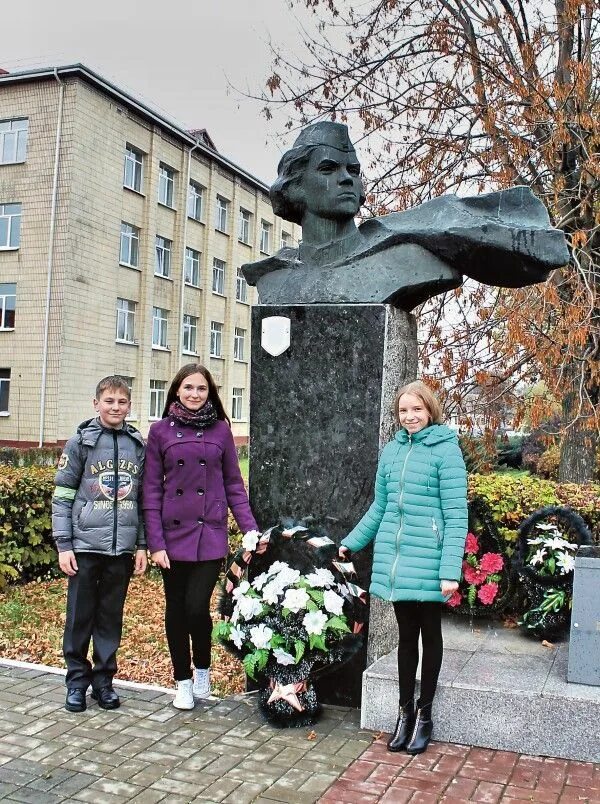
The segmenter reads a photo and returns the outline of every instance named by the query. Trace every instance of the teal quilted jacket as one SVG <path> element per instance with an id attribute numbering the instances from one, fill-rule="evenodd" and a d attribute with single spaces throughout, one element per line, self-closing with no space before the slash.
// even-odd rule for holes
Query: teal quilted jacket
<path id="1" fill-rule="evenodd" d="M 447 426 L 433 424 L 410 437 L 403 428 L 385 447 L 380 457 L 375 484 L 375 499 L 361 520 L 341 544 L 354 552 L 362 549 L 375 538 L 370 593 L 387 601 L 444 601 L 440 589 L 440 579 L 459 580 L 468 525 L 467 500 L 467 475 L 456 433 Z"/>

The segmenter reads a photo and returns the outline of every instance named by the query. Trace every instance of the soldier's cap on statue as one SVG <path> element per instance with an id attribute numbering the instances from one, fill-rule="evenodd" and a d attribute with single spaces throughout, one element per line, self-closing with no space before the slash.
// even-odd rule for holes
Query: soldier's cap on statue
<path id="1" fill-rule="evenodd" d="M 356 151 L 349 137 L 348 127 L 344 124 L 328 121 L 321 121 L 308 126 L 302 130 L 294 143 L 293 148 L 305 146 L 327 146 L 346 153 L 350 153 Z"/>

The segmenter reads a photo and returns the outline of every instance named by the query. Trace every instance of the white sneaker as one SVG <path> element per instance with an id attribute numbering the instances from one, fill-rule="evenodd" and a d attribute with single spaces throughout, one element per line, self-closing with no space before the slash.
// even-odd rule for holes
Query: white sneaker
<path id="1" fill-rule="evenodd" d="M 178 681 L 176 694 L 173 701 L 173 706 L 178 709 L 185 710 L 190 710 L 194 708 L 193 684 L 192 679 L 185 679 L 187 680 Z"/>
<path id="2" fill-rule="evenodd" d="M 194 671 L 193 694 L 194 698 L 204 699 L 210 697 L 211 693 L 210 680 L 210 669 L 195 669 Z"/>

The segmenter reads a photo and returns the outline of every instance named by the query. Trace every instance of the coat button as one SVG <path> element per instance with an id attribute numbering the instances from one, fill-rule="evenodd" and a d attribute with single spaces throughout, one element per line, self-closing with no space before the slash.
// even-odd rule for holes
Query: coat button
<path id="1" fill-rule="evenodd" d="M 206 466 L 206 460 L 201 458 L 200 460 L 199 458 L 199 465 L 202 466 Z"/>
<path id="2" fill-rule="evenodd" d="M 197 522 L 199 522 L 197 523 L 201 525 L 205 522 L 204 521 L 202 518 L 198 518 Z"/>
<path id="3" fill-rule="evenodd" d="M 180 458 L 177 462 L 178 466 L 183 466 L 185 462 L 184 459 Z"/>
<path id="4" fill-rule="evenodd" d="M 180 525 L 180 520 L 176 519 L 174 519 L 173 522 L 174 525 L 176 526 Z"/>
<path id="5" fill-rule="evenodd" d="M 202 437 L 203 433 L 200 431 L 196 433 L 196 437 Z"/>
<path id="6" fill-rule="evenodd" d="M 183 495 L 183 489 L 178 488 L 177 490 L 176 488 L 176 495 L 179 496 Z"/>
<path id="7" fill-rule="evenodd" d="M 176 438 L 180 438 L 184 435 L 183 434 L 182 432 L 177 432 L 176 436 L 178 437 Z"/>
<path id="8" fill-rule="evenodd" d="M 173 421 L 172 422 L 171 420 L 170 425 L 172 428 L 175 424 L 175 422 Z"/>
<path id="9" fill-rule="evenodd" d="M 201 496 L 205 494 L 204 489 L 200 488 L 198 489 L 197 490 L 197 494 Z"/>

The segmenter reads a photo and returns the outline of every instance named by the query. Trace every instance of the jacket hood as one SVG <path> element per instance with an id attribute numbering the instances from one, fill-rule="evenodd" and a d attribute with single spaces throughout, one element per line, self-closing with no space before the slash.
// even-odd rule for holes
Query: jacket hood
<path id="1" fill-rule="evenodd" d="M 454 430 L 446 425 L 440 424 L 433 424 L 421 430 L 413 435 L 411 440 L 416 443 L 423 443 L 430 446 L 444 442 L 455 441 L 458 445 L 458 435 Z M 408 443 L 409 436 L 406 430 L 402 428 L 395 434 L 395 440 L 402 444 Z"/>
<path id="2" fill-rule="evenodd" d="M 82 422 L 77 429 L 77 434 L 81 443 L 90 446 L 95 446 L 100 436 L 104 432 L 111 432 L 111 428 L 106 428 L 102 426 L 99 417 L 95 417 Z M 116 432 L 122 432 L 126 434 L 141 445 L 144 445 L 143 437 L 139 431 L 127 422 L 123 422 L 123 427 Z"/>

